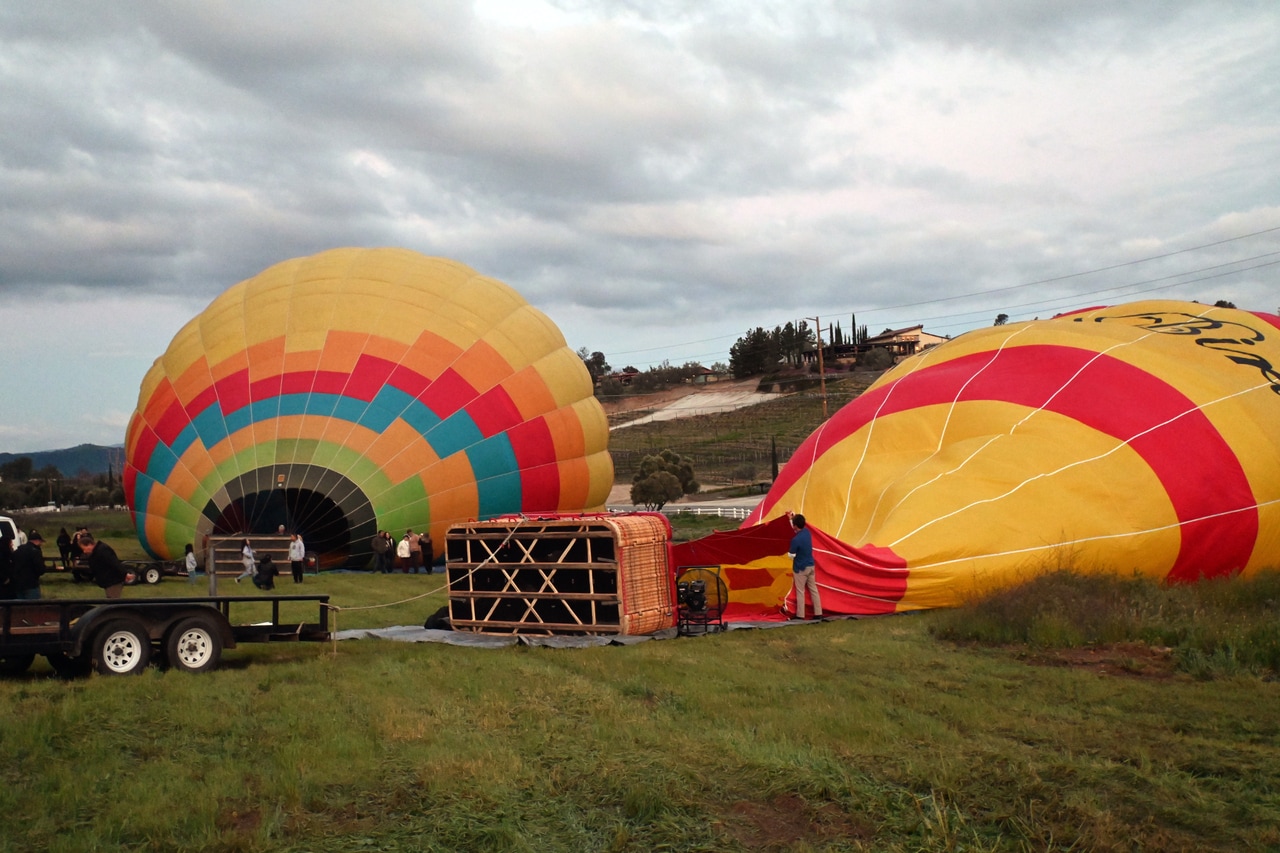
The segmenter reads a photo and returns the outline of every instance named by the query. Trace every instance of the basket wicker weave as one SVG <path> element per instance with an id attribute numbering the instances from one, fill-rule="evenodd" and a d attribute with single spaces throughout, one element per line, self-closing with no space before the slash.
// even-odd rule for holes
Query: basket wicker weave
<path id="1" fill-rule="evenodd" d="M 644 635 L 676 626 L 674 583 L 670 558 L 670 527 L 665 517 L 655 513 L 537 517 L 511 516 L 488 521 L 455 524 L 445 536 L 451 619 L 454 629 L 491 633 Z"/>

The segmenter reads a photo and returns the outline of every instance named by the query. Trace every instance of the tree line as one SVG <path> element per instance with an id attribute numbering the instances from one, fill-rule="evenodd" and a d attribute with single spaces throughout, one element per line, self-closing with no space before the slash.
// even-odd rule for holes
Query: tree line
<path id="1" fill-rule="evenodd" d="M 123 487 L 113 467 L 109 467 L 106 474 L 66 477 L 52 464 L 36 470 L 32 458 L 23 456 L 0 465 L 0 507 L 18 509 L 55 504 L 59 506 L 68 505 L 107 506 L 122 505 L 125 499 Z"/>

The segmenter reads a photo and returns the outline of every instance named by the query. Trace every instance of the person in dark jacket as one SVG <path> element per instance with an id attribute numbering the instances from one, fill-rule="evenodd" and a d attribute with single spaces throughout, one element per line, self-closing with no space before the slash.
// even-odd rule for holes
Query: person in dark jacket
<path id="1" fill-rule="evenodd" d="M 71 566 L 72 554 L 73 550 L 72 543 L 72 538 L 64 526 L 59 532 L 56 539 L 56 544 L 58 548 L 61 562 L 64 570 L 69 570 Z"/>
<path id="2" fill-rule="evenodd" d="M 104 589 L 105 597 L 109 599 L 120 598 L 128 574 L 118 558 L 113 548 L 104 542 L 95 541 L 91 533 L 85 532 L 79 535 L 77 543 L 82 552 L 87 558 L 89 568 L 95 584 Z"/>
<path id="3" fill-rule="evenodd" d="M 5 525 L 0 525 L 0 600 L 13 598 L 11 585 L 14 542 L 10 535 L 10 529 Z"/>
<path id="4" fill-rule="evenodd" d="M 255 586 L 263 590 L 274 590 L 274 580 L 278 573 L 278 569 L 274 563 L 270 555 L 264 555 L 258 565 L 257 572 L 252 579 Z"/>
<path id="5" fill-rule="evenodd" d="M 41 598 L 40 577 L 45 571 L 44 557 L 41 550 L 44 540 L 39 531 L 33 529 L 28 534 L 28 541 L 13 553 L 11 581 L 11 594 L 13 598 L 34 600 Z"/>

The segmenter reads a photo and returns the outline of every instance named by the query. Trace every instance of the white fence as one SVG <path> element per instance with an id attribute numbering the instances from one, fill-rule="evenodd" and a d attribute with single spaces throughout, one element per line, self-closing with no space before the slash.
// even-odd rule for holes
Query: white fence
<path id="1" fill-rule="evenodd" d="M 730 506 L 723 507 L 701 506 L 680 506 L 672 507 L 668 506 L 660 510 L 663 514 L 669 516 L 681 514 L 718 516 L 736 520 L 743 520 L 751 513 L 751 508 Z M 639 507 L 627 506 L 612 506 L 606 508 L 612 512 L 633 512 L 639 510 Z"/>

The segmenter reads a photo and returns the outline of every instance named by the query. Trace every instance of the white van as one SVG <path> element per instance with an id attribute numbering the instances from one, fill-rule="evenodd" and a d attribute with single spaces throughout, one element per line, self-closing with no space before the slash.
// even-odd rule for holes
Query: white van
<path id="1" fill-rule="evenodd" d="M 15 549 L 20 545 L 26 543 L 27 538 L 24 532 L 18 527 L 11 517 L 4 516 L 0 516 L 0 527 L 4 527 L 9 530 L 12 541 L 11 548 Z"/>

